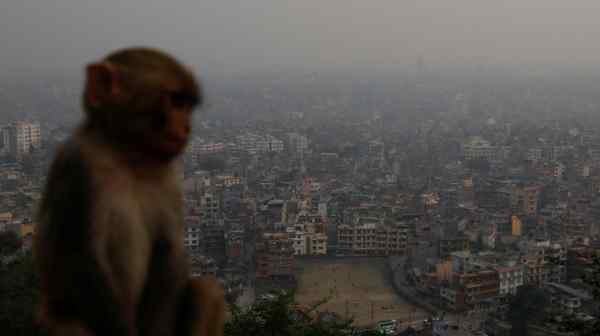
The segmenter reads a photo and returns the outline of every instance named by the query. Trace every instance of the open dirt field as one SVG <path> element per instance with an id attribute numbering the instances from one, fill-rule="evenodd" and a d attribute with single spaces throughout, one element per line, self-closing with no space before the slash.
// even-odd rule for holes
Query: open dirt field
<path id="1" fill-rule="evenodd" d="M 299 285 L 296 294 L 296 301 L 303 305 L 311 305 L 324 299 L 329 298 L 327 302 L 321 306 L 318 310 L 333 312 L 345 317 L 354 317 L 356 326 L 366 326 L 382 320 L 394 319 L 406 321 L 414 319 L 419 316 L 427 316 L 424 312 L 401 299 L 395 293 L 385 274 L 385 259 L 362 258 L 340 259 L 326 258 L 328 259 L 303 259 L 297 260 Z"/>

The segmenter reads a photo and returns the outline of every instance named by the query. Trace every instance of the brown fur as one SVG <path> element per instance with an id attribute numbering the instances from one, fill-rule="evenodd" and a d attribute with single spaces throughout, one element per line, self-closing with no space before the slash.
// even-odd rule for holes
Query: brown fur
<path id="1" fill-rule="evenodd" d="M 47 184 L 40 208 L 34 250 L 41 278 L 42 301 L 40 319 L 53 335 L 198 335 L 217 336 L 222 334 L 223 312 L 223 292 L 214 281 L 189 279 L 183 244 L 182 200 L 172 161 L 182 150 L 188 135 L 191 110 L 200 100 L 199 89 L 191 73 L 169 56 L 159 51 L 138 48 L 116 52 L 98 64 L 90 66 L 84 99 L 87 117 L 83 124 L 58 152 L 49 172 Z"/>

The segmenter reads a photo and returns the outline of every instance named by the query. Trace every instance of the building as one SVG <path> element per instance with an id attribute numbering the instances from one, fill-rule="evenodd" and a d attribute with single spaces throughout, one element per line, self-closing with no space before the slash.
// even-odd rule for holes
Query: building
<path id="1" fill-rule="evenodd" d="M 291 240 L 293 241 L 294 255 L 300 256 L 309 255 L 327 255 L 327 235 L 325 232 L 325 228 L 323 225 L 310 223 L 303 223 L 301 224 L 296 224 L 292 227 L 287 227 L 287 232 Z"/>
<path id="2" fill-rule="evenodd" d="M 256 245 L 256 277 L 259 279 L 292 279 L 294 276 L 294 253 L 293 242 L 289 237 L 287 233 L 264 233 L 260 238 Z"/>
<path id="3" fill-rule="evenodd" d="M 8 152 L 16 158 L 20 159 L 30 154 L 35 149 L 41 147 L 41 129 L 39 123 L 21 121 L 10 124 L 2 129 L 2 136 L 4 147 L 8 148 Z"/>
<path id="4" fill-rule="evenodd" d="M 462 311 L 480 307 L 485 305 L 498 297 L 499 293 L 500 285 L 499 273 L 493 268 L 478 268 L 473 266 L 469 260 L 472 255 L 462 252 L 456 252 L 453 256 L 456 254 L 460 257 L 466 257 L 467 259 L 459 257 L 458 264 L 464 263 L 470 267 L 453 268 L 452 280 L 445 286 L 440 287 L 440 296 L 448 308 L 455 311 Z"/>
<path id="5" fill-rule="evenodd" d="M 187 151 L 191 158 L 192 162 L 196 163 L 201 162 L 203 156 L 214 154 L 223 153 L 226 147 L 224 143 L 220 142 L 207 142 L 202 139 L 195 139 L 191 141 L 187 148 Z"/>
<path id="6" fill-rule="evenodd" d="M 200 254 L 203 250 L 202 243 L 203 239 L 203 235 L 202 228 L 200 222 L 200 218 L 195 216 L 189 216 L 184 219 L 185 224 L 184 235 L 184 246 L 189 254 Z"/>
<path id="7" fill-rule="evenodd" d="M 216 262 L 212 259 L 203 255 L 189 255 L 190 277 L 200 277 L 209 276 L 216 277 L 218 268 L 217 267 Z"/>
<path id="8" fill-rule="evenodd" d="M 517 293 L 518 288 L 524 284 L 525 271 L 523 265 L 516 265 L 514 266 L 509 266 L 507 267 L 499 266 L 494 269 L 498 272 L 499 284 L 499 296 L 514 295 Z"/>
<path id="9" fill-rule="evenodd" d="M 236 142 L 238 149 L 248 152 L 250 154 L 256 154 L 270 152 L 282 152 L 284 149 L 284 142 L 270 135 L 259 135 L 251 133 L 245 133 L 247 134 L 240 135 L 236 137 Z"/>
<path id="10" fill-rule="evenodd" d="M 463 144 L 463 151 L 465 160 L 469 161 L 474 160 L 484 160 L 489 161 L 493 160 L 496 152 L 496 147 L 491 145 L 490 142 L 480 137 L 473 137 L 467 143 Z"/>
<path id="11" fill-rule="evenodd" d="M 460 296 L 464 297 L 464 303 L 469 307 L 476 307 L 484 302 L 482 301 L 493 299 L 497 297 L 499 293 L 499 274 L 493 269 L 483 269 L 466 273 L 460 273 L 454 275 L 453 283 L 461 294 Z"/>
<path id="12" fill-rule="evenodd" d="M 539 205 L 539 200 L 542 187 L 539 185 L 531 185 L 527 186 L 521 185 L 515 185 L 511 191 L 510 200 L 511 208 L 513 212 L 519 214 L 523 214 L 527 216 L 536 216 L 538 211 Z"/>
<path id="13" fill-rule="evenodd" d="M 525 279 L 525 283 L 538 287 L 542 287 L 547 280 L 547 274 L 545 270 L 545 266 L 546 262 L 545 257 L 545 249 L 540 246 L 529 246 L 526 252 L 521 257 L 521 263 L 525 265 L 526 275 Z"/>
<path id="14" fill-rule="evenodd" d="M 373 140 L 368 143 L 368 152 L 369 166 L 373 168 L 382 168 L 385 163 L 385 146 L 383 142 Z"/>
<path id="15" fill-rule="evenodd" d="M 301 155 L 307 152 L 309 144 L 308 138 L 306 136 L 296 133 L 287 133 L 287 147 L 289 152 L 295 154 Z"/>
<path id="16" fill-rule="evenodd" d="M 448 258 L 453 252 L 464 251 L 470 251 L 470 243 L 469 238 L 465 235 L 456 235 L 458 236 L 447 238 L 443 238 L 438 241 L 438 252 L 440 258 Z"/>
<path id="17" fill-rule="evenodd" d="M 409 241 L 409 227 L 403 223 L 390 224 L 386 224 L 366 223 L 368 224 L 348 225 L 343 224 L 338 226 L 338 246 L 337 255 L 366 256 L 380 256 L 405 255 Z"/>
<path id="18" fill-rule="evenodd" d="M 589 302 L 593 300 L 593 298 L 590 294 L 568 286 L 551 282 L 548 282 L 544 288 L 545 293 L 549 295 L 550 299 L 550 303 L 553 307 L 557 307 L 564 313 L 570 315 L 576 313 L 581 309 L 584 302 Z"/>

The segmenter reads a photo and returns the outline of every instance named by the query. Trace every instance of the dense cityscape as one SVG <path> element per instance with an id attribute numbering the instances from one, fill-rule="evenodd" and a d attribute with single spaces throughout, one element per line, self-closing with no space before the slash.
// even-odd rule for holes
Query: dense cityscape
<path id="1" fill-rule="evenodd" d="M 373 80 L 351 85 L 340 79 L 329 82 L 310 76 L 292 84 L 268 80 L 261 89 L 219 91 L 205 111 L 198 111 L 193 138 L 178 165 L 185 196 L 185 242 L 192 276 L 215 275 L 226 290 L 227 302 L 244 308 L 271 298 L 282 290 L 293 293 L 301 310 L 322 302 L 315 313 L 319 318 L 352 319 L 357 331 L 373 329 L 396 335 L 507 335 L 524 324 L 533 335 L 564 335 L 597 325 L 600 316 L 598 290 L 600 243 L 600 134 L 596 126 L 600 103 L 584 89 L 570 92 L 535 81 L 497 84 L 480 78 L 462 86 L 431 77 L 421 57 L 414 73 L 396 87 L 388 87 Z M 19 248 L 3 255 L 5 264 L 30 249 L 36 230 L 35 213 L 51 157 L 76 124 L 78 112 L 70 88 L 53 85 L 36 89 L 47 108 L 45 113 L 38 113 L 39 103 L 23 103 L 19 112 L 6 115 L 1 130 L 0 229 L 4 238 L 16 236 Z M 60 119 L 47 112 L 66 110 Z M 7 93 L 2 102 L 6 107 L 12 104 Z M 317 95 L 310 86 L 324 86 Z M 294 99 L 293 92 L 297 87 L 304 87 Z"/>

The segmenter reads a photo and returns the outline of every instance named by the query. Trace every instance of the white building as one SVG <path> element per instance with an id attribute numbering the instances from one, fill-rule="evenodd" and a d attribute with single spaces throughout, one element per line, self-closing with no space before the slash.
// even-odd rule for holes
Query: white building
<path id="1" fill-rule="evenodd" d="M 530 161 L 537 162 L 541 160 L 542 158 L 543 151 L 542 148 L 530 148 L 527 152 L 526 157 L 527 155 L 527 160 Z"/>
<path id="2" fill-rule="evenodd" d="M 408 242 L 408 227 L 403 224 L 393 224 L 387 225 L 375 223 L 366 223 L 359 225 L 348 225 L 344 224 L 338 226 L 338 247 L 337 254 L 342 255 L 369 256 L 379 256 L 402 255 L 406 253 Z"/>
<path id="3" fill-rule="evenodd" d="M 508 295 L 515 295 L 519 287 L 524 284 L 524 268 L 521 264 L 509 267 L 496 267 L 496 271 L 498 272 L 499 276 L 499 295 L 503 296 Z"/>
<path id="4" fill-rule="evenodd" d="M 486 160 L 490 161 L 493 160 L 496 153 L 496 146 L 491 146 L 490 142 L 480 137 L 473 137 L 468 142 L 463 145 L 464 156 L 466 160 Z"/>
<path id="5" fill-rule="evenodd" d="M 284 142 L 270 135 L 264 135 L 264 136 L 251 133 L 245 133 L 247 134 L 240 135 L 236 137 L 236 141 L 237 145 L 240 150 L 248 152 L 250 154 L 255 154 L 269 152 L 282 152 L 284 149 Z"/>
<path id="6" fill-rule="evenodd" d="M 306 223 L 304 224 L 297 224 L 292 227 L 288 227 L 286 230 L 293 243 L 294 255 L 327 255 L 327 235 L 319 229 L 319 226 L 311 223 Z"/>
<path id="7" fill-rule="evenodd" d="M 8 148 L 9 153 L 13 155 L 17 158 L 21 158 L 31 153 L 33 149 L 39 148 L 41 145 L 41 132 L 39 123 L 27 122 L 22 121 L 13 123 L 5 127 L 2 132 L 2 139 L 5 148 Z"/>
<path id="8" fill-rule="evenodd" d="M 306 136 L 296 133 L 289 133 L 287 134 L 288 138 L 288 149 L 291 153 L 300 154 L 305 153 L 308 149 L 308 139 Z"/>
<path id="9" fill-rule="evenodd" d="M 226 147 L 224 143 L 220 142 L 214 142 L 206 141 L 202 139 L 196 138 L 188 145 L 187 150 L 188 153 L 191 157 L 192 161 L 196 163 L 200 161 L 202 156 L 204 155 L 220 153 L 224 152 Z"/>
<path id="10" fill-rule="evenodd" d="M 189 216 L 185 218 L 184 242 L 184 246 L 190 254 L 200 253 L 202 248 L 202 240 L 201 219 L 196 216 Z"/>

